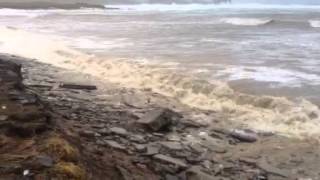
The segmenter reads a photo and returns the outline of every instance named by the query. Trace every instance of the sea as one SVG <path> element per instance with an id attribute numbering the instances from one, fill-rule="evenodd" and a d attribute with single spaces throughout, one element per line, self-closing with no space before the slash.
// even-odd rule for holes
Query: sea
<path id="1" fill-rule="evenodd" d="M 39 10 L 0 9 L 0 26 L 41 34 L 59 36 L 61 40 L 73 49 L 105 59 L 114 59 L 118 61 L 148 66 L 169 72 L 198 79 L 196 85 L 182 85 L 178 88 L 186 86 L 192 86 L 193 90 L 198 87 L 200 82 L 213 83 L 219 82 L 227 84 L 234 92 L 257 96 L 285 97 L 293 101 L 298 98 L 309 101 L 318 108 L 320 102 L 320 4 L 279 4 L 247 3 L 203 4 L 196 3 L 186 4 L 159 4 L 122 4 L 106 4 L 107 9 L 91 9 L 65 10 L 61 9 Z M 222 96 L 223 92 L 213 95 L 215 93 L 207 89 L 212 86 L 206 86 L 205 90 L 210 92 L 207 98 L 210 102 L 208 106 L 217 103 L 216 98 Z M 292 128 L 296 131 L 304 133 L 308 131 L 309 126 L 300 124 Z M 285 116 L 301 110 L 305 105 L 299 105 L 300 107 L 286 112 Z M 303 122 L 305 118 L 294 117 L 284 124 L 292 123 L 292 119 Z M 319 116 L 313 117 L 309 111 L 306 119 L 316 119 L 318 124 Z M 279 126 L 276 130 L 287 132 L 289 127 Z M 173 84 L 166 79 L 160 86 L 164 86 Z M 129 67 L 126 71 L 131 72 L 133 76 L 139 76 Z M 232 95 L 232 99 L 238 103 L 240 98 Z M 270 120 L 274 124 L 278 116 L 274 116 Z M 274 109 L 276 105 L 268 106 L 267 109 Z M 218 102 L 227 102 L 225 94 L 224 99 Z M 277 109 L 276 115 L 283 112 Z M 314 133 L 318 132 L 318 127 L 314 129 Z M 142 84 L 148 84 L 147 79 Z M 176 81 L 180 79 L 171 77 Z M 205 97 L 200 101 L 206 101 Z M 255 99 L 253 106 L 257 104 Z M 24 48 L 23 43 L 20 48 Z M 166 92 L 170 91 L 167 87 Z"/>

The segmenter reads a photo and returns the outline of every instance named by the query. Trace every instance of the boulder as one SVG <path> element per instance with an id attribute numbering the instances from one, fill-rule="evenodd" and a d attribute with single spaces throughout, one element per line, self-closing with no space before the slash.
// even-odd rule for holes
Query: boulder
<path id="1" fill-rule="evenodd" d="M 151 110 L 151 111 L 147 113 L 141 118 L 137 121 L 137 123 L 142 125 L 153 131 L 157 132 L 158 131 L 168 129 L 169 126 L 171 125 L 180 118 L 181 118 L 181 115 L 169 109 L 165 108 L 159 108 L 157 109 Z"/>
<path id="2" fill-rule="evenodd" d="M 251 142 L 256 142 L 258 139 L 258 135 L 255 133 L 251 131 L 247 130 L 243 130 L 235 129 L 230 132 L 230 136 L 234 138 L 240 140 L 238 141 L 253 143 Z"/>

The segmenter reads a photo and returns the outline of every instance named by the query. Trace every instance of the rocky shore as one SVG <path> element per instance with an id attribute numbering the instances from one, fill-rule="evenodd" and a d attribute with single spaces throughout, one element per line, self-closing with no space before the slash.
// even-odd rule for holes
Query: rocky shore
<path id="1" fill-rule="evenodd" d="M 289 138 L 268 132 L 258 132 L 253 130 L 236 127 L 228 119 L 228 114 L 221 114 L 211 111 L 204 111 L 186 106 L 174 99 L 162 96 L 147 89 L 143 90 L 128 89 L 109 83 L 103 82 L 92 76 L 58 68 L 29 59 L 3 54 L 0 59 L 0 179 L 64 179 L 143 180 L 227 180 L 232 179 L 251 180 L 280 180 L 284 179 L 311 180 L 317 180 L 320 176 L 320 157 L 319 144 L 317 140 L 308 139 L 302 140 Z"/>

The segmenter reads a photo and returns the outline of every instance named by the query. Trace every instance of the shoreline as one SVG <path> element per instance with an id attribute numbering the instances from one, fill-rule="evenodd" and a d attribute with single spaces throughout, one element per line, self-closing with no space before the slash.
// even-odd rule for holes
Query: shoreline
<path id="1" fill-rule="evenodd" d="M 1 55 L 0 59 L 10 59 L 10 61 L 21 63 L 25 86 L 40 98 L 49 108 L 52 114 L 61 118 L 56 122 L 58 127 L 62 127 L 65 139 L 69 139 L 71 143 L 78 147 L 82 157 L 80 162 L 86 171 L 86 179 L 103 179 L 107 177 L 111 180 L 129 178 L 128 173 L 134 179 L 146 179 L 177 178 L 195 179 L 236 178 L 241 177 L 245 179 L 260 177 L 280 179 L 318 178 L 319 159 L 318 142 L 311 140 L 304 140 L 292 139 L 266 132 L 244 131 L 234 126 L 228 119 L 228 115 L 212 111 L 206 111 L 186 106 L 176 100 L 151 91 L 126 88 L 100 80 L 96 77 L 38 62 L 34 60 L 8 55 Z M 149 113 L 163 108 L 170 113 L 165 115 L 171 120 L 170 124 L 160 117 L 153 120 L 168 128 L 159 131 L 153 124 L 151 129 L 138 125 L 142 118 L 150 118 Z M 97 86 L 97 90 L 86 90 L 66 89 L 56 86 L 62 83 L 68 83 Z M 38 171 L 31 168 L 29 171 L 37 175 Z M 73 178 L 73 173 L 67 178 Z M 303 169 L 303 174 L 299 173 Z M 16 175 L 21 176 L 21 172 Z"/>
<path id="2" fill-rule="evenodd" d="M 302 99 L 298 101 L 291 101 L 283 97 L 263 96 L 256 96 L 240 93 L 232 89 L 223 82 L 209 82 L 198 79 L 171 71 L 165 71 L 146 65 L 122 61 L 115 59 L 106 59 L 81 52 L 71 48 L 57 37 L 32 33 L 17 29 L 7 28 L 1 29 L 2 51 L 13 54 L 36 59 L 40 62 L 50 64 L 54 66 L 90 75 L 102 81 L 106 84 L 113 83 L 120 87 L 141 90 L 147 89 L 153 92 L 166 96 L 194 109 L 209 111 L 214 111 L 221 114 L 227 114 L 231 122 L 239 127 L 252 129 L 256 131 L 266 131 L 273 132 L 291 137 L 306 138 L 316 138 L 320 136 L 318 123 L 320 111 L 318 107 L 310 102 Z M 27 44 L 29 45 L 21 49 L 21 44 L 25 42 L 34 42 Z M 14 39 L 9 37 L 17 37 Z"/>

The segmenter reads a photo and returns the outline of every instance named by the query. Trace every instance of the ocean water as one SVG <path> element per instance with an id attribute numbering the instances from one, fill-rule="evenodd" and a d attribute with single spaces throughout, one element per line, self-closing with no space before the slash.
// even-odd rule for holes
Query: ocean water
<path id="1" fill-rule="evenodd" d="M 234 5 L 226 4 L 219 5 L 189 4 L 182 5 L 174 4 L 167 5 L 161 4 L 141 4 L 137 5 L 110 5 L 106 7 L 119 8 L 118 10 L 95 10 L 91 9 L 73 10 L 16 10 L 6 9 L 0 10 L 0 26 L 11 26 L 21 29 L 38 32 L 60 35 L 75 48 L 101 56 L 115 57 L 145 63 L 159 64 L 163 68 L 173 69 L 209 80 L 222 80 L 241 91 L 254 94 L 269 94 L 279 96 L 302 96 L 317 102 L 319 101 L 320 83 L 320 5 L 282 5 L 238 4 Z"/>
<path id="2" fill-rule="evenodd" d="M 108 5 L 107 7 L 119 9 L 113 10 L 81 9 L 77 10 L 22 10 L 0 9 L 0 51 L 38 59 L 44 62 L 88 73 L 121 85 L 136 88 L 150 88 L 157 92 L 174 97 L 189 105 L 194 107 L 228 113 L 233 121 L 260 130 L 267 130 L 302 137 L 320 137 L 320 111 L 318 106 L 320 101 L 320 5 L 282 5 L 236 4 L 209 5 L 199 4 L 142 4 L 138 5 Z"/>

